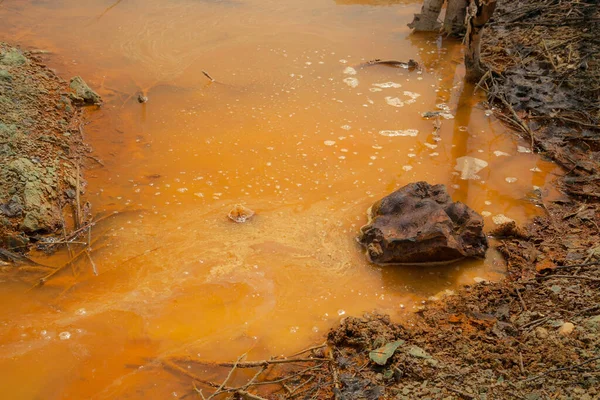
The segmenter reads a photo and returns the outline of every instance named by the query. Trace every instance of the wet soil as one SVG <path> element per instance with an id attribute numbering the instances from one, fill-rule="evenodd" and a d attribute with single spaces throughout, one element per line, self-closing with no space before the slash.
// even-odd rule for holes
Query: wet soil
<path id="1" fill-rule="evenodd" d="M 40 55 L 33 52 L 27 52 L 0 42 L 0 156 L 2 160 L 0 167 L 0 246 L 3 250 L 0 260 L 16 262 L 14 254 L 26 252 L 32 243 L 42 241 L 55 241 L 67 229 L 71 230 L 76 221 L 81 223 L 85 209 L 79 198 L 86 185 L 80 171 L 86 163 L 86 148 L 83 142 L 81 110 L 73 102 L 68 83 L 57 76 L 41 62 Z"/>

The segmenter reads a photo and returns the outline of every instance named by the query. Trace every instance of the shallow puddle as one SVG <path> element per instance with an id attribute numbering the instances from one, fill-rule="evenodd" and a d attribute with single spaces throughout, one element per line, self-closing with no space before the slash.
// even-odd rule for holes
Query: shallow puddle
<path id="1" fill-rule="evenodd" d="M 461 44 L 428 36 L 411 36 L 406 25 L 421 5 L 414 1 L 323 0 L 133 0 L 84 2 L 72 0 L 6 0 L 0 3 L 0 39 L 50 53 L 42 56 L 62 76 L 80 75 L 106 99 L 103 108 L 87 110 L 86 138 L 103 166 L 89 159 L 87 199 L 101 220 L 92 232 L 93 260 L 100 275 L 94 276 L 87 257 L 40 288 L 28 291 L 33 282 L 6 281 L 0 293 L 0 389 L 7 398 L 178 398 L 190 391 L 189 381 L 164 371 L 158 362 L 167 355 L 192 354 L 206 360 L 231 360 L 251 348 L 250 359 L 294 352 L 322 339 L 329 328 L 345 315 L 357 315 L 375 309 L 398 318 L 428 298 L 480 279 L 501 279 L 505 267 L 495 251 L 490 250 L 486 261 L 470 261 L 443 267 L 380 267 L 367 264 L 355 238 L 371 203 L 403 185 L 418 180 L 447 184 L 452 196 L 485 215 L 487 231 L 506 217 L 522 222 L 539 212 L 530 200 L 535 189 L 551 181 L 555 166 L 538 158 L 481 105 L 482 95 L 462 83 Z M 234 224 L 226 216 L 236 202 L 255 210 L 255 217 L 244 224 Z M 364 63 L 376 59 L 420 62 L 421 71 Z M 36 258 L 48 265 L 63 265 L 68 254 Z M 150 98 L 146 104 L 137 103 L 138 91 Z"/>

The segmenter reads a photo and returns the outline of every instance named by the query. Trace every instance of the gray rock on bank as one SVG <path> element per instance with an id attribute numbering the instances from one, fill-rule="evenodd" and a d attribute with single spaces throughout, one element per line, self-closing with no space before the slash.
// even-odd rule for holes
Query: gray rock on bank
<path id="1" fill-rule="evenodd" d="M 375 203 L 368 211 L 369 223 L 362 227 L 357 241 L 366 248 L 368 258 L 373 262 L 379 264 L 426 264 L 447 263 L 467 257 L 484 258 L 488 245 L 487 239 L 483 231 L 483 218 L 463 203 L 453 202 L 444 185 L 431 185 L 426 182 L 416 182 L 405 186 Z"/>
<path id="2" fill-rule="evenodd" d="M 80 76 L 75 76 L 70 81 L 70 87 L 73 93 L 71 93 L 71 97 L 74 102 L 78 104 L 84 104 L 97 105 L 102 103 L 101 97 L 94 91 L 90 88 Z"/>

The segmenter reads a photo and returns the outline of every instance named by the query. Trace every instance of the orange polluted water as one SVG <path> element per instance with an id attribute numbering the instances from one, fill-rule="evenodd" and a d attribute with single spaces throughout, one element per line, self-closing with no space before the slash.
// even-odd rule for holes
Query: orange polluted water
<path id="1" fill-rule="evenodd" d="M 497 254 L 490 250 L 486 261 L 470 261 L 443 267 L 379 267 L 368 264 L 354 238 L 366 219 L 366 209 L 379 198 L 408 183 L 420 180 L 448 185 L 452 197 L 485 214 L 488 231 L 500 214 L 522 222 L 539 212 L 529 200 L 535 187 L 545 187 L 555 167 L 535 156 L 482 107 L 480 94 L 462 83 L 461 45 L 429 36 L 412 36 L 406 25 L 421 5 L 412 1 L 136 0 L 83 2 L 72 0 L 6 0 L 0 4 L 0 38 L 29 48 L 48 50 L 47 62 L 63 76 L 80 75 L 106 99 L 103 108 L 89 111 L 85 135 L 104 167 L 89 161 L 87 198 L 100 216 L 118 212 L 94 226 L 92 257 L 100 275 L 94 277 L 89 260 L 81 258 L 74 277 L 70 269 L 36 290 L 27 291 L 34 281 L 5 281 L 0 292 L 0 392 L 10 399 L 139 398 L 177 398 L 190 391 L 190 381 L 164 371 L 158 362 L 166 356 L 189 354 L 208 360 L 233 360 L 250 348 L 250 359 L 291 353 L 323 340 L 325 332 L 345 315 L 356 315 L 376 309 L 398 318 L 431 296 L 473 282 L 474 278 L 500 279 L 505 268 Z M 360 64 L 376 58 L 406 61 L 415 58 L 423 67 L 423 71 Z M 245 224 L 232 223 L 226 215 L 239 202 L 257 213 Z M 488 163 L 477 173 L 461 170 L 462 157 L 473 157 Z M 61 265 L 68 257 L 65 253 L 36 259 L 48 265 Z M 439 129 L 421 113 L 442 110 Z M 148 104 L 136 102 L 138 91 L 148 96 Z M 212 83 L 201 73 L 204 69 L 217 81 Z"/>

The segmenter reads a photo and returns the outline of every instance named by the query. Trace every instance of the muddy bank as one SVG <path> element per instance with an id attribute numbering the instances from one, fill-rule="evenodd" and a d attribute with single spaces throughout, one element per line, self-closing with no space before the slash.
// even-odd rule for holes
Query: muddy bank
<path id="1" fill-rule="evenodd" d="M 82 221 L 86 206 L 80 199 L 86 186 L 81 173 L 88 151 L 82 139 L 83 120 L 79 106 L 85 103 L 86 93 L 77 80 L 71 85 L 57 76 L 41 62 L 37 55 L 0 42 L 0 156 L 2 160 L 0 167 L 0 248 L 14 253 L 25 252 L 33 242 L 54 240 L 52 234 L 62 236 L 64 230 L 70 230 Z"/>
<path id="2" fill-rule="evenodd" d="M 596 1 L 536 1 L 499 1 L 493 20 L 488 24 L 482 42 L 482 57 L 489 70 L 480 84 L 487 90 L 490 102 L 501 110 L 499 116 L 522 134 L 534 150 L 553 160 L 564 168 L 566 173 L 560 185 L 564 192 L 584 199 L 597 200 L 600 196 L 596 183 L 600 162 L 600 42 L 596 36 L 600 26 L 600 9 Z"/>

